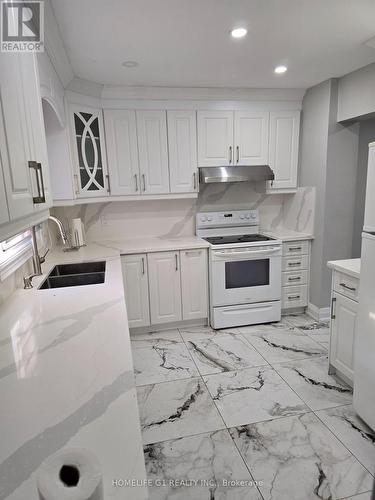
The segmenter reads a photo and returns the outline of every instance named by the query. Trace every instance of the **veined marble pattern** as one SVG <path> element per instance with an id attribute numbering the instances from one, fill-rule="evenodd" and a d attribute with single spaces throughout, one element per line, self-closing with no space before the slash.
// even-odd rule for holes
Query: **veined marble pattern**
<path id="1" fill-rule="evenodd" d="M 144 449 L 146 468 L 148 478 L 163 486 L 156 486 L 149 488 L 151 500 L 208 500 L 212 499 L 231 500 L 262 500 L 253 480 L 227 430 L 220 430 L 213 432 L 146 445 Z M 248 480 L 249 487 L 232 487 L 224 486 L 225 481 Z M 186 487 L 174 488 L 170 481 L 186 481 Z"/>
<path id="2" fill-rule="evenodd" d="M 226 428 L 201 378 L 195 378 L 139 387 L 137 393 L 143 439 L 144 444 L 152 443 Z"/>
<path id="3" fill-rule="evenodd" d="M 286 315 L 282 317 L 282 321 L 289 323 L 294 326 L 298 327 L 312 325 L 317 322 L 310 316 L 306 314 L 289 314 L 291 315 Z"/>
<path id="4" fill-rule="evenodd" d="M 372 492 L 371 491 L 357 495 L 349 497 L 344 497 L 346 498 L 342 500 L 372 500 Z"/>
<path id="5" fill-rule="evenodd" d="M 331 430 L 337 437 L 372 474 L 375 472 L 375 434 L 357 415 L 352 405 L 318 411 L 316 414 Z"/>
<path id="6" fill-rule="evenodd" d="M 226 334 L 234 335 L 238 333 L 237 329 L 229 329 L 215 330 L 208 326 L 198 326 L 194 327 L 179 328 L 179 331 L 182 337 L 185 342 L 191 341 L 212 339 Z"/>
<path id="7" fill-rule="evenodd" d="M 270 364 L 279 363 L 285 361 L 315 357 L 319 357 L 326 354 L 326 349 L 314 341 L 304 333 L 296 328 L 278 325 L 277 327 L 264 325 L 257 331 L 254 327 L 242 327 L 238 329 L 240 333 Z"/>
<path id="8" fill-rule="evenodd" d="M 372 476 L 342 444 L 320 421 L 313 413 L 289 417 L 235 428 L 230 431 L 240 452 L 249 468 L 255 480 L 264 482 L 260 489 L 265 500 L 312 500 L 318 499 L 329 500 L 338 499 L 368 491 L 372 488 Z"/>
<path id="9" fill-rule="evenodd" d="M 166 344 L 158 343 L 148 347 L 138 348 L 134 349 L 133 354 L 134 372 L 137 386 L 157 383 L 172 380 L 183 379 L 197 376 L 199 374 L 187 348 L 184 343 L 172 344 Z"/>
<path id="10" fill-rule="evenodd" d="M 344 383 L 332 376 L 328 375 L 328 360 L 326 356 L 323 357 L 290 362 L 277 365 L 275 363 L 274 368 L 287 383 L 312 410 L 318 410 L 352 403 L 352 389 Z"/>
<path id="11" fill-rule="evenodd" d="M 310 410 L 271 367 L 261 367 L 259 368 L 250 368 L 237 371 L 217 374 L 204 377 L 205 382 L 215 403 L 227 426 L 230 427 L 303 413 Z"/>
<path id="12" fill-rule="evenodd" d="M 171 344 L 171 345 L 183 342 L 183 340 L 178 330 L 179 329 L 170 329 L 172 330 L 167 330 L 140 334 L 140 333 L 131 334 L 130 336 L 132 349 L 135 349 L 144 347 L 148 347 L 152 345 L 162 344 L 164 345 Z"/>
<path id="13" fill-rule="evenodd" d="M 207 340 L 199 340 L 187 342 L 188 347 L 201 375 L 206 375 L 214 373 L 224 372 L 244 368 L 264 365 L 268 364 L 257 351 L 238 335 L 234 336 L 226 334 L 220 335 Z"/>
<path id="14" fill-rule="evenodd" d="M 328 351 L 329 347 L 330 337 L 330 331 L 329 320 L 324 322 L 314 322 L 311 324 L 302 325 L 298 327 L 301 330 L 314 340 L 325 347 Z"/>

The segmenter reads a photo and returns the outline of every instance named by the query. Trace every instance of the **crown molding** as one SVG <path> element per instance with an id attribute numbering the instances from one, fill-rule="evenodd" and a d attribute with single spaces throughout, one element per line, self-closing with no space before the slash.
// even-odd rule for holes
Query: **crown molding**
<path id="1" fill-rule="evenodd" d="M 45 45 L 46 51 L 54 68 L 60 79 L 64 87 L 67 87 L 74 77 L 74 74 L 65 49 L 60 33 L 59 29 L 50 0 L 45 0 Z"/>

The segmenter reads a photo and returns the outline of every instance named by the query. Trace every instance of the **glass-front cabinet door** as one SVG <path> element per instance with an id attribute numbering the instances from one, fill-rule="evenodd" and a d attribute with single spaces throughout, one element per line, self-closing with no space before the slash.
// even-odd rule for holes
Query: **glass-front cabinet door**
<path id="1" fill-rule="evenodd" d="M 102 114 L 102 110 L 85 106 L 69 104 L 72 139 L 72 151 L 75 164 L 74 180 L 75 184 L 74 188 L 77 197 L 100 197 L 107 196 L 109 192 L 104 136 L 104 130 Z"/>

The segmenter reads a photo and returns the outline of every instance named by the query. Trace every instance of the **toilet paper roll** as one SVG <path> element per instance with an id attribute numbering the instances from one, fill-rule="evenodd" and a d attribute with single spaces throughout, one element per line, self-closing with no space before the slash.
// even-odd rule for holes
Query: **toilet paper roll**
<path id="1" fill-rule="evenodd" d="M 103 489 L 101 469 L 98 461 L 92 453 L 86 450 L 80 449 L 63 449 L 46 459 L 39 469 L 37 477 L 37 486 L 40 500 L 103 500 Z"/>
<path id="2" fill-rule="evenodd" d="M 74 246 L 84 246 L 85 244 L 85 234 L 83 224 L 80 218 L 75 218 L 73 219 L 72 220 L 72 241 Z"/>

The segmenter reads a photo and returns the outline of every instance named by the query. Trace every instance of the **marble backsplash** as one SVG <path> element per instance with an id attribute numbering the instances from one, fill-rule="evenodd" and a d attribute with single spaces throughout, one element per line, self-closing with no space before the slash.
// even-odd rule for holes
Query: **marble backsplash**
<path id="1" fill-rule="evenodd" d="M 203 187 L 197 199 L 134 201 L 100 203 L 55 208 L 51 211 L 69 227 L 72 218 L 80 217 L 84 223 L 87 241 L 143 237 L 150 236 L 170 238 L 195 235 L 195 214 L 200 211 L 254 209 L 259 209 L 261 230 L 280 230 L 284 229 L 313 234 L 315 198 L 315 189 L 311 187 L 299 188 L 295 194 L 267 194 L 260 188 L 253 184 L 243 183 L 236 184 L 214 184 Z"/>

